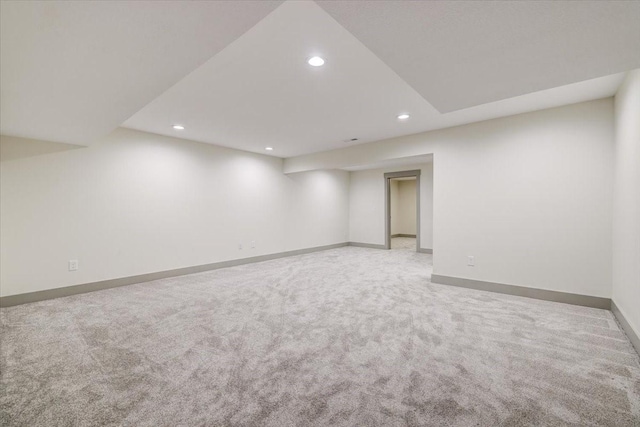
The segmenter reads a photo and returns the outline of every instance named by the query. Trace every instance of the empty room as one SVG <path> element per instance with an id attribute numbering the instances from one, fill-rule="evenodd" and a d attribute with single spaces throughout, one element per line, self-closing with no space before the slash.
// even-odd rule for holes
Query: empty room
<path id="1" fill-rule="evenodd" d="M 61 1 L 0 1 L 0 426 L 19 426 L 591 426 L 640 427 L 640 1 Z"/>

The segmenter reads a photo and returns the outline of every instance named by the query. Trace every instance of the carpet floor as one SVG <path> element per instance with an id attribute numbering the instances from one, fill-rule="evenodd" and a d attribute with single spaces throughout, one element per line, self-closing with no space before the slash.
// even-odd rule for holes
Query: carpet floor
<path id="1" fill-rule="evenodd" d="M 391 250 L 416 250 L 416 238 L 399 237 L 391 238 Z"/>
<path id="2" fill-rule="evenodd" d="M 351 247 L 342 248 L 1 309 L 0 424 L 4 426 L 584 426 L 640 426 L 640 363 L 637 355 L 610 312 L 601 310 L 439 285 L 430 283 L 431 256 L 410 249 L 389 251 Z"/>

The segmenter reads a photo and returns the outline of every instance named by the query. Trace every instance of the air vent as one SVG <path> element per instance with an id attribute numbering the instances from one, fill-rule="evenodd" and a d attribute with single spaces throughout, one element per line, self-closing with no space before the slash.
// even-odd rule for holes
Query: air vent
<path id="1" fill-rule="evenodd" d="M 358 141 L 358 138 L 350 138 L 352 139 L 347 139 L 342 142 L 344 142 L 348 143 Z"/>

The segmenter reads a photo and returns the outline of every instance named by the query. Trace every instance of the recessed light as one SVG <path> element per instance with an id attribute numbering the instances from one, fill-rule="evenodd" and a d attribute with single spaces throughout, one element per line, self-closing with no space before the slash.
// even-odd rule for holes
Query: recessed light
<path id="1" fill-rule="evenodd" d="M 315 56 L 308 59 L 308 64 L 312 66 L 317 67 L 324 65 L 325 61 L 324 59 L 318 56 Z"/>
<path id="2" fill-rule="evenodd" d="M 177 124 L 176 124 L 172 126 L 174 128 L 172 129 L 179 130 L 183 130 L 185 129 L 184 126 Z"/>
<path id="3" fill-rule="evenodd" d="M 397 119 L 401 120 L 405 120 L 411 117 L 409 116 L 411 115 L 404 113 L 399 115 L 398 114 Z"/>
<path id="4" fill-rule="evenodd" d="M 273 151 L 273 147 L 265 147 L 265 150 L 268 151 Z"/>

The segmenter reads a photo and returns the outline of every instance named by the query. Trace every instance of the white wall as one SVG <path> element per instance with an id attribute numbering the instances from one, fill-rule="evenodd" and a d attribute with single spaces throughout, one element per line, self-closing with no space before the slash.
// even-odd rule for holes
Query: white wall
<path id="1" fill-rule="evenodd" d="M 400 208 L 401 208 L 400 204 L 399 181 L 395 180 L 390 180 L 390 217 L 391 235 L 400 233 Z"/>
<path id="2" fill-rule="evenodd" d="M 615 98 L 615 136 L 614 190 L 613 235 L 613 280 L 612 299 L 634 329 L 637 336 L 640 336 L 640 69 L 629 73 Z"/>
<path id="3" fill-rule="evenodd" d="M 321 170 L 282 176 L 287 180 L 285 184 L 289 187 L 289 198 L 286 210 L 285 235 L 285 250 L 294 250 L 345 242 L 348 238 L 349 178 L 349 172 L 334 170 Z"/>
<path id="4" fill-rule="evenodd" d="M 390 185 L 391 235 L 402 234 L 416 234 L 416 189 L 415 180 L 407 180 L 391 179 Z"/>
<path id="5" fill-rule="evenodd" d="M 428 164 L 351 172 L 350 189 L 349 232 L 349 240 L 353 242 L 384 245 L 385 239 L 384 173 L 420 169 L 421 173 L 421 231 L 420 235 L 421 247 L 431 249 L 433 242 L 433 203 L 432 199 L 433 187 L 433 162 Z"/>
<path id="6" fill-rule="evenodd" d="M 0 165 L 0 197 L 1 295 L 5 296 L 90 282 L 342 242 L 347 242 L 349 174 L 343 171 L 316 171 L 286 176 L 282 174 L 282 159 L 124 129 L 120 129 L 91 147 L 2 161 Z M 67 261 L 78 258 L 80 267 L 78 272 L 68 272 Z M 249 249 L 251 240 L 256 242 L 256 249 Z"/>
<path id="7" fill-rule="evenodd" d="M 402 180 L 398 182 L 398 191 L 399 195 L 398 200 L 399 206 L 398 219 L 398 234 L 410 234 L 415 235 L 417 231 L 416 226 L 416 180 Z"/>
<path id="8" fill-rule="evenodd" d="M 285 172 L 376 163 L 390 159 L 434 153 L 434 225 L 433 234 L 434 270 L 436 274 L 603 297 L 611 297 L 611 248 L 613 152 L 613 98 L 608 98 L 393 139 L 285 160 Z M 381 184 L 373 171 L 351 173 L 350 240 L 382 244 L 384 237 L 382 210 L 374 211 L 377 206 L 383 207 Z M 467 267 L 467 255 L 475 256 L 476 267 Z"/>
<path id="9" fill-rule="evenodd" d="M 406 167 L 348 173 L 329 169 L 433 153 L 433 230 L 429 229 L 431 209 L 421 206 L 421 247 L 434 249 L 434 274 L 445 275 L 611 298 L 611 280 L 615 276 L 617 303 L 638 324 L 633 308 L 634 279 L 636 260 L 623 261 L 634 240 L 616 240 L 616 257 L 612 254 L 614 119 L 613 99 L 609 98 L 388 140 L 284 160 L 285 172 L 306 172 L 284 176 L 281 159 L 121 129 L 92 147 L 3 161 L 0 165 L 0 199 L 1 293 L 7 295 L 340 242 L 384 243 L 384 172 L 411 169 Z M 633 141 L 637 108 L 636 89 L 624 89 L 618 97 L 618 157 L 624 161 L 616 167 L 616 218 L 631 218 L 626 199 L 637 192 L 637 165 L 631 159 L 638 147 L 621 141 Z M 430 185 L 421 180 L 421 201 L 429 200 Z M 67 260 L 78 258 L 80 271 L 67 272 Z M 475 255 L 476 267 L 467 267 L 467 255 Z M 628 267 L 612 269 L 612 259 Z M 254 239 L 258 247 L 253 250 L 245 248 Z M 637 223 L 629 220 L 631 232 Z M 637 87 L 636 76 L 629 87 Z"/>

